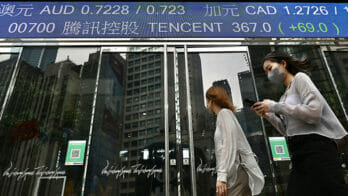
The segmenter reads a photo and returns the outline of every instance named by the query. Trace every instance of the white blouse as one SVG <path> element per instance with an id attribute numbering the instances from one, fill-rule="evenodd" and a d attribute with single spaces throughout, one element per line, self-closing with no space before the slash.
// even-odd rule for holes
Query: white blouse
<path id="1" fill-rule="evenodd" d="M 215 149 L 216 161 L 217 181 L 227 182 L 227 188 L 231 188 L 235 182 L 237 178 L 237 170 L 240 164 L 244 167 L 249 177 L 249 186 L 251 190 L 253 195 L 260 194 L 264 186 L 264 176 L 256 161 L 255 156 L 250 146 L 238 121 L 232 111 L 224 108 L 218 113 L 217 117 L 216 128 L 214 136 Z"/>
<path id="2" fill-rule="evenodd" d="M 265 118 L 283 135 L 290 136 L 312 134 L 317 134 L 334 139 L 340 139 L 348 134 L 324 98 L 315 85 L 311 80 L 309 76 L 302 72 L 300 72 L 295 75 L 290 87 L 282 96 L 278 102 L 272 101 L 269 105 L 270 113 L 266 114 Z M 279 114 L 279 118 L 276 114 Z"/>

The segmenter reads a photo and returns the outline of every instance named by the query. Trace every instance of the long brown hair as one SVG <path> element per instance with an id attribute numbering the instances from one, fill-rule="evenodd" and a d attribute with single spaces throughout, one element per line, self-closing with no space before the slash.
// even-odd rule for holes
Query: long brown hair
<path id="1" fill-rule="evenodd" d="M 274 62 L 281 63 L 282 59 L 283 60 L 287 63 L 286 70 L 292 74 L 295 75 L 299 72 L 304 72 L 308 73 L 310 68 L 310 60 L 306 58 L 302 59 L 303 60 L 296 59 L 288 54 L 283 52 L 277 51 L 275 51 L 268 54 L 263 58 L 262 65 L 267 60 Z"/>
<path id="2" fill-rule="evenodd" d="M 219 86 L 213 86 L 209 88 L 206 93 L 206 98 L 207 100 L 211 100 L 216 104 L 222 108 L 226 108 L 231 110 L 231 111 L 235 113 L 236 112 L 236 108 L 235 107 L 232 103 L 226 91 L 223 87 Z"/>

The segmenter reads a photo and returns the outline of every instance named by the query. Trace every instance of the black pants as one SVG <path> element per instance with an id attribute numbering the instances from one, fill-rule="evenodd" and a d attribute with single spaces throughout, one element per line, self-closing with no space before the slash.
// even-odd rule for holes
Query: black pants
<path id="1" fill-rule="evenodd" d="M 348 185 L 345 185 L 343 169 L 341 166 L 341 161 L 339 157 L 336 145 L 331 139 L 315 134 L 308 135 L 288 137 L 288 143 L 289 149 L 292 155 L 292 168 L 288 185 L 287 195 L 292 196 L 348 196 Z"/>

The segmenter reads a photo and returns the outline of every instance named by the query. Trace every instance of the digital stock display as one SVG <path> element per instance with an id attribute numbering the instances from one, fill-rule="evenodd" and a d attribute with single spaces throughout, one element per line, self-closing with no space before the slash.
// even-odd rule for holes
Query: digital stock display
<path id="1" fill-rule="evenodd" d="M 348 3 L 270 3 L 196 2 L 0 2 L 0 38 L 207 38 L 242 37 L 348 37 Z"/>

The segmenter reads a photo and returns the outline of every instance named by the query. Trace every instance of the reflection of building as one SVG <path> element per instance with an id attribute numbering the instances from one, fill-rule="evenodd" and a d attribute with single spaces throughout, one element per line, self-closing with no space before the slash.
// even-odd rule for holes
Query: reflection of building
<path id="1" fill-rule="evenodd" d="M 26 62 L 32 66 L 37 67 L 38 67 L 43 70 L 45 70 L 46 66 L 51 63 L 54 63 L 57 55 L 57 52 L 58 48 L 54 47 L 31 47 L 30 50 L 24 50 L 23 53 L 22 57 Z"/>
<path id="2" fill-rule="evenodd" d="M 114 178 L 100 176 L 100 171 L 106 166 L 107 160 L 111 164 L 120 163 L 120 154 L 122 146 L 123 122 L 124 97 L 123 95 L 125 82 L 124 79 L 125 75 L 126 61 L 117 53 L 110 53 L 108 54 L 103 54 L 102 58 L 98 89 L 97 102 L 95 114 L 93 138 L 90 152 L 90 156 L 87 177 L 88 180 L 86 185 L 90 188 L 89 193 L 93 193 L 97 195 L 101 194 L 100 189 L 94 188 L 99 184 L 104 184 L 104 186 L 112 184 L 114 186 L 108 186 L 109 194 L 114 195 L 120 195 L 120 182 L 115 180 Z"/>
<path id="3" fill-rule="evenodd" d="M 1 77 L 0 84 L 0 108 L 2 107 L 3 101 L 5 97 L 7 90 L 12 74 L 14 66 L 17 60 L 18 55 L 11 55 L 9 59 L 4 60 L 0 62 L 0 79 Z"/>
<path id="4" fill-rule="evenodd" d="M 219 86 L 223 87 L 226 91 L 228 96 L 229 96 L 232 103 L 233 103 L 231 88 L 229 84 L 227 79 L 223 79 L 225 80 L 214 81 L 213 84 L 213 86 Z"/>
<path id="5" fill-rule="evenodd" d="M 58 138 L 63 135 L 64 129 L 73 129 L 72 117 L 77 113 L 75 107 L 77 95 L 74 93 L 79 91 L 79 83 L 74 82 L 79 79 L 79 73 L 80 67 L 75 65 L 71 61 L 67 60 L 61 62 L 48 64 L 45 70 L 33 66 L 24 61 L 20 62 L 20 70 L 11 100 L 8 105 L 7 110 L 4 116 L 4 121 L 10 124 L 26 124 L 30 123 L 34 126 L 30 130 L 37 132 L 38 137 L 30 138 L 26 140 L 16 140 L 16 130 L 9 130 L 13 137 L 12 144 L 5 148 L 10 156 L 4 157 L 6 162 L 10 160 L 16 165 L 25 163 L 24 168 L 31 168 L 39 166 L 46 166 L 51 169 L 60 166 L 63 162 L 62 150 L 60 145 L 62 141 Z M 27 152 L 20 149 L 35 149 L 38 144 L 42 147 L 34 151 Z M 48 144 L 46 135 L 50 135 L 51 140 Z M 15 122 L 10 116 L 16 115 Z M 35 179 L 33 178 L 27 180 L 33 180 L 33 185 Z M 10 181 L 4 181 L 4 183 L 10 183 Z"/>
<path id="6" fill-rule="evenodd" d="M 163 98 L 162 90 L 163 88 L 162 67 L 164 59 L 162 54 L 158 53 L 127 53 L 126 59 L 127 61 L 127 69 L 125 77 L 126 84 L 125 89 L 125 99 L 124 132 L 122 136 L 123 140 L 123 149 L 122 154 L 123 160 L 122 165 L 128 168 L 136 164 L 141 160 L 144 159 L 144 149 L 154 143 L 162 142 L 163 136 L 160 132 L 163 128 L 163 110 L 162 112 Z M 121 194 L 128 195 L 133 195 L 136 191 L 135 187 L 136 177 L 129 176 L 121 183 Z M 153 192 L 160 192 L 157 190 Z"/>
<path id="7" fill-rule="evenodd" d="M 244 131 L 247 136 L 258 131 L 262 131 L 259 123 L 260 121 L 259 117 L 255 114 L 256 113 L 249 108 L 249 107 L 244 105 L 244 107 L 239 111 L 238 111 L 236 115 Z M 239 72 L 238 75 L 240 89 L 242 101 L 243 100 L 247 98 L 251 100 L 255 100 L 256 102 L 256 97 L 253 84 L 251 73 L 250 71 L 246 71 L 242 72 Z"/>
<path id="8" fill-rule="evenodd" d="M 199 54 L 193 53 L 188 55 L 188 59 L 189 69 L 188 71 L 189 75 L 189 80 L 191 96 L 192 116 L 192 125 L 194 134 L 202 134 L 205 130 L 204 131 L 205 125 L 205 108 L 204 104 L 205 94 L 203 87 L 202 73 L 201 60 Z M 185 70 L 183 55 L 179 55 L 179 75 L 180 105 L 180 113 L 182 117 L 182 128 L 183 140 L 188 143 L 187 133 L 188 135 L 187 118 L 187 104 L 186 99 L 187 95 L 186 90 L 186 82 L 185 73 L 181 73 Z"/>

